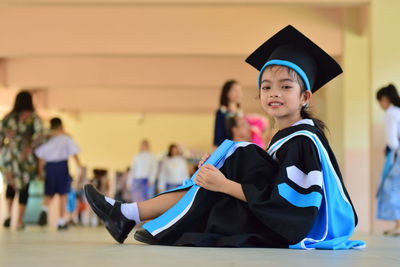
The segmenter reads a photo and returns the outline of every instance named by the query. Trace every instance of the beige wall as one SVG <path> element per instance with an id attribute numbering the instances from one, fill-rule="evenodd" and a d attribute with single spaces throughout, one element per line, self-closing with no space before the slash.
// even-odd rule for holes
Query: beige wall
<path id="1" fill-rule="evenodd" d="M 370 145 L 370 115 L 369 90 L 365 89 L 369 87 L 370 71 L 368 24 L 360 26 L 359 22 L 363 14 L 361 10 L 348 9 L 346 15 L 344 32 L 343 79 L 343 93 L 342 97 L 343 117 L 342 129 L 343 133 L 344 156 L 342 165 L 343 177 L 350 195 L 356 208 L 359 219 L 358 231 L 367 232 L 371 229 L 370 219 L 371 217 L 371 207 L 369 161 L 370 157 L 369 151 Z"/>

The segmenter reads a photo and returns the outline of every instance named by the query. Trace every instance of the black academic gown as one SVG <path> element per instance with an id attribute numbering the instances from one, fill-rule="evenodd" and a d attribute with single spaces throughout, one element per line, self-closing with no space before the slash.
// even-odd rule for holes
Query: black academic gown
<path id="1" fill-rule="evenodd" d="M 288 168 L 295 169 L 294 175 L 306 175 L 311 172 L 318 175 L 321 170 L 321 165 L 315 145 L 310 139 L 304 136 L 296 136 L 288 141 L 274 154 L 274 158 L 257 145 L 251 144 L 241 145 L 228 155 L 219 169 L 229 179 L 241 184 L 247 203 L 225 194 L 214 192 L 199 188 L 192 201 L 185 211 L 184 215 L 173 221 L 163 231 L 151 233 L 163 244 L 168 245 L 222 247 L 270 247 L 283 248 L 297 243 L 307 236 L 314 224 L 319 208 L 318 203 L 303 207 L 301 203 L 294 205 L 283 196 L 279 189 L 279 185 L 286 184 L 297 193 L 304 194 L 315 192 L 314 195 L 323 194 L 321 187 L 314 185 L 306 189 L 293 182 L 297 177 L 288 178 Z M 327 150 L 336 172 L 341 177 L 339 169 L 333 154 L 324 136 L 315 126 L 301 124 L 284 129 L 273 137 L 271 145 L 295 132 L 306 129 L 318 135 Z"/>

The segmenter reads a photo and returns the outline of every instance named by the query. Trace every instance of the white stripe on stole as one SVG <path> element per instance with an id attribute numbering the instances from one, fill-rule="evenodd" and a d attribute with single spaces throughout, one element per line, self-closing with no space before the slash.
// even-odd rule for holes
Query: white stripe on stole
<path id="1" fill-rule="evenodd" d="M 328 153 L 316 134 L 314 134 L 307 130 L 300 130 L 298 131 L 293 133 L 277 141 L 273 144 L 270 147 L 267 152 L 268 152 L 272 157 L 281 146 L 292 138 L 296 136 L 300 136 L 302 135 L 310 138 L 316 146 L 319 152 L 319 157 L 321 161 L 321 156 L 323 155 L 327 161 L 329 168 L 331 169 L 339 189 L 340 193 L 342 197 L 346 202 L 350 204 L 350 203 L 346 195 L 345 195 L 343 187 L 337 174 L 336 173 L 335 169 L 334 169 L 330 159 Z M 319 143 L 320 147 L 318 145 Z"/>
<path id="2" fill-rule="evenodd" d="M 322 172 L 317 170 L 309 172 L 310 173 L 306 174 L 294 165 L 286 168 L 287 174 L 289 179 L 301 187 L 306 189 L 314 185 L 316 185 L 322 188 L 323 183 L 323 179 Z"/>

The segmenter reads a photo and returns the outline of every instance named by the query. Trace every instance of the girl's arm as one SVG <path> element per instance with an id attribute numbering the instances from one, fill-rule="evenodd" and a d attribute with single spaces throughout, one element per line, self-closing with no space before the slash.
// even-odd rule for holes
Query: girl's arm
<path id="1" fill-rule="evenodd" d="M 76 155 L 73 155 L 74 161 L 75 159 L 76 165 L 80 168 L 78 169 L 82 169 L 82 167 L 78 154 L 74 154 Z"/>
<path id="2" fill-rule="evenodd" d="M 231 180 L 227 179 L 221 171 L 212 165 L 207 165 L 201 166 L 200 170 L 195 179 L 196 184 L 203 188 L 204 188 L 210 191 L 219 192 L 224 193 L 243 201 L 247 202 L 241 185 L 238 183 Z"/>
<path id="3" fill-rule="evenodd" d="M 388 145 L 390 149 L 394 151 L 398 149 L 399 147 L 398 130 L 399 132 L 398 125 L 398 118 L 392 114 L 385 114 L 385 128 L 387 145 Z"/>
<path id="4" fill-rule="evenodd" d="M 44 178 L 44 171 L 45 161 L 43 159 L 39 158 L 38 159 L 38 176 L 40 180 L 43 180 Z"/>

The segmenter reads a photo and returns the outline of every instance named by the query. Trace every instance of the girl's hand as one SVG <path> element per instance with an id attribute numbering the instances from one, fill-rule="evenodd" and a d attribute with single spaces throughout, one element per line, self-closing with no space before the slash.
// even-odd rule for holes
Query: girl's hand
<path id="1" fill-rule="evenodd" d="M 198 165 L 198 167 L 199 169 L 210 156 L 209 152 L 208 154 L 207 152 L 201 159 L 201 160 Z"/>
<path id="2" fill-rule="evenodd" d="M 212 165 L 207 164 L 201 167 L 195 179 L 195 183 L 201 187 L 211 191 L 218 192 L 224 192 L 224 190 L 226 186 L 229 181 L 222 173 L 221 171 Z"/>

